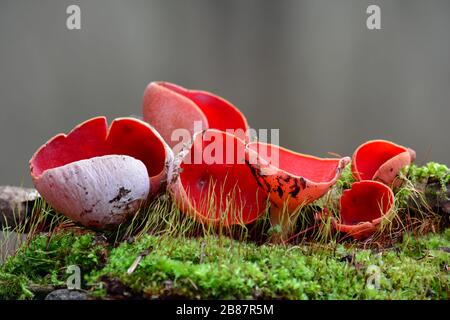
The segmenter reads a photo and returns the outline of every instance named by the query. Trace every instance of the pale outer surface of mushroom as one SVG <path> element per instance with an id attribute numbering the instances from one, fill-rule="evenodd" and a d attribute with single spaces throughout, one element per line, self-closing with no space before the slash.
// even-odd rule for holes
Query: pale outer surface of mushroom
<path id="1" fill-rule="evenodd" d="M 34 178 L 36 188 L 47 202 L 55 209 L 69 218 L 86 226 L 102 229 L 107 229 L 118 225 L 122 223 L 135 213 L 146 199 L 150 191 L 150 182 L 147 169 L 143 162 L 132 157 L 123 155 L 108 155 L 106 156 L 96 157 L 75 162 L 45 171 L 41 176 Z"/>

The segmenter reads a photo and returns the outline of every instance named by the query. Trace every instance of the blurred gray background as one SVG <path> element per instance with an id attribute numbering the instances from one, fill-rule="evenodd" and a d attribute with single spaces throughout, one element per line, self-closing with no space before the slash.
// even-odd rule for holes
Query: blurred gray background
<path id="1" fill-rule="evenodd" d="M 105 115 L 109 118 L 140 114 L 142 93 L 146 85 L 153 80 L 166 80 L 191 88 L 209 90 L 230 100 L 245 113 L 253 128 L 280 128 L 280 144 L 300 152 L 323 156 L 329 152 L 350 155 L 358 145 L 368 139 L 385 138 L 417 149 L 419 163 L 431 160 L 450 163 L 449 139 L 450 105 L 450 0 L 363 1 L 357 0 L 194 0 L 114 1 L 110 0 L 80 1 L 42 0 L 38 1 L 0 0 L 0 184 L 31 185 L 27 163 L 34 151 L 48 139 L 59 132 L 66 132 L 80 122 L 97 115 Z M 82 30 L 69 32 L 66 27 L 66 7 L 71 4 L 80 4 Z M 366 9 L 369 4 L 380 5 L 382 30 L 372 31 L 366 28 Z"/>

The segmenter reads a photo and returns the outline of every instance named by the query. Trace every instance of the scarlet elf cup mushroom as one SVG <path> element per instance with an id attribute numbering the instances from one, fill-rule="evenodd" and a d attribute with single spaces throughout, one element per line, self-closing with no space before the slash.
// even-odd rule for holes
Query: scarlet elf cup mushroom
<path id="1" fill-rule="evenodd" d="M 360 182 L 353 183 L 351 189 L 345 190 L 340 200 L 340 220 L 334 220 L 335 224 L 335 228 L 339 231 L 344 232 L 356 239 L 360 240 L 369 237 L 379 229 L 383 218 L 387 215 L 394 205 L 394 195 L 392 190 L 384 184 L 376 181 L 365 180 Z"/>
<path id="2" fill-rule="evenodd" d="M 365 143 L 358 147 L 353 156 L 352 161 L 352 173 L 356 181 L 365 180 L 374 180 L 382 182 L 388 185 L 396 185 L 396 178 L 401 169 L 414 162 L 416 155 L 415 151 L 407 147 L 401 146 L 389 141 L 383 140 L 373 140 Z"/>
<path id="3" fill-rule="evenodd" d="M 269 195 L 271 203 L 270 215 L 271 221 L 273 226 L 278 225 L 282 228 L 279 240 L 283 240 L 288 234 L 292 226 L 293 214 L 299 207 L 306 205 L 322 197 L 336 182 L 345 167 L 350 161 L 349 157 L 338 158 L 334 159 L 328 158 L 320 158 L 308 155 L 297 153 L 278 146 L 259 142 L 255 142 L 247 144 L 246 160 L 259 184 Z"/>
<path id="4" fill-rule="evenodd" d="M 176 158 L 176 169 L 169 185 L 169 189 L 175 201 L 182 212 L 193 217 L 199 221 L 213 225 L 229 226 L 236 224 L 247 224 L 256 220 L 265 212 L 267 203 L 267 194 L 258 184 L 252 175 L 250 168 L 245 164 L 245 142 L 234 135 L 214 129 L 209 129 L 195 134 L 191 145 L 187 146 Z"/>
<path id="5" fill-rule="evenodd" d="M 151 82 L 145 90 L 143 100 L 143 119 L 154 127 L 162 136 L 169 145 L 173 148 L 177 146 L 184 130 L 189 134 L 188 140 L 191 141 L 194 133 L 210 128 L 223 131 L 232 130 L 234 134 L 244 141 L 248 139 L 248 126 L 247 121 L 243 114 L 232 104 L 226 100 L 209 92 L 196 90 L 189 90 L 177 85 L 167 82 Z M 177 153 L 181 150 L 173 150 Z M 198 129 L 196 124 L 199 124 Z"/>
<path id="6" fill-rule="evenodd" d="M 156 131 L 144 122 L 133 118 L 119 118 L 113 121 L 109 129 L 105 117 L 96 117 L 77 126 L 68 135 L 60 134 L 52 138 L 35 153 L 30 161 L 30 171 L 35 187 L 47 202 L 58 211 L 75 221 L 89 227 L 106 228 L 118 225 L 135 213 L 143 202 L 160 192 L 166 183 L 167 175 L 171 168 L 173 157 L 170 149 Z"/>

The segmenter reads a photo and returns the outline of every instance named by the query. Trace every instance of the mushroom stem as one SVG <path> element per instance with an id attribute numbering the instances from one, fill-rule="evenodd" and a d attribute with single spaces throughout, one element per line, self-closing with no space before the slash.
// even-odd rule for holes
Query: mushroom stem
<path id="1" fill-rule="evenodd" d="M 292 232 L 296 219 L 295 215 L 292 215 L 293 212 L 289 210 L 285 207 L 277 207 L 272 204 L 270 211 L 270 220 L 272 228 L 276 231 L 271 235 L 270 240 L 273 243 L 282 243 L 286 241 L 289 237 Z M 277 230 L 273 228 L 279 229 Z"/>

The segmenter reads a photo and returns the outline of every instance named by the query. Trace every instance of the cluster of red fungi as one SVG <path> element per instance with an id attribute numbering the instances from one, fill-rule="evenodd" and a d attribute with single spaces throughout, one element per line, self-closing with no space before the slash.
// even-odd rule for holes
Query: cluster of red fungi
<path id="1" fill-rule="evenodd" d="M 143 121 L 133 118 L 117 118 L 109 125 L 104 117 L 93 118 L 77 126 L 68 134 L 60 134 L 52 138 L 35 153 L 30 161 L 30 172 L 36 188 L 42 196 L 53 208 L 75 221 L 88 227 L 104 229 L 119 225 L 135 214 L 141 206 L 167 190 L 181 211 L 203 223 L 213 225 L 249 224 L 261 217 L 269 205 L 272 224 L 281 226 L 284 233 L 288 232 L 288 221 L 299 208 L 315 201 L 325 195 L 337 181 L 345 167 L 351 162 L 352 174 L 356 181 L 350 189 L 344 191 L 340 201 L 340 213 L 333 224 L 336 229 L 358 239 L 366 238 L 377 230 L 383 218 L 392 209 L 394 202 L 393 188 L 400 170 L 415 160 L 415 151 L 382 139 L 370 141 L 358 147 L 352 158 L 320 158 L 294 152 L 278 146 L 252 140 L 247 133 L 249 128 L 244 115 L 229 102 L 209 92 L 189 90 L 167 82 L 153 82 L 145 90 L 143 102 Z M 172 132 L 180 128 L 188 131 L 192 138 L 181 151 L 173 152 Z M 214 161 L 193 161 L 197 150 L 206 150 L 214 145 L 225 151 L 214 153 Z M 194 122 L 201 122 L 203 130 L 195 131 Z M 272 162 L 270 155 L 275 153 L 278 161 Z"/>

